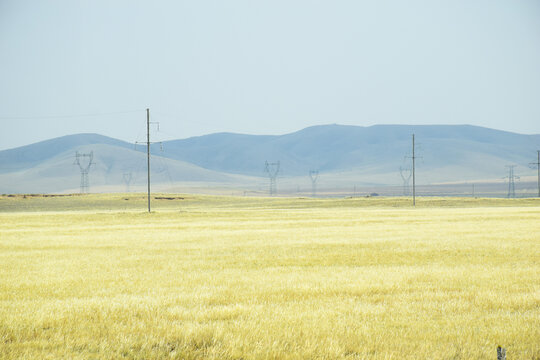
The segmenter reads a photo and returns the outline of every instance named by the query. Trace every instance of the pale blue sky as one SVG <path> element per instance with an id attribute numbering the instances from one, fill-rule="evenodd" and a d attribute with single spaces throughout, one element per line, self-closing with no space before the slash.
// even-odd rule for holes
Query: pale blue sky
<path id="1" fill-rule="evenodd" d="M 335 123 L 366 126 L 376 124 L 470 124 L 523 133 L 540 133 L 540 1 L 536 0 L 412 0 L 408 1 L 308 0 L 153 1 L 101 0 L 0 0 L 0 150 L 68 134 L 94 132 L 130 141 L 143 139 L 146 107 L 150 107 L 153 120 L 160 121 L 160 139 L 182 138 L 222 131 L 256 134 L 284 134 L 312 125 Z M 95 116 L 70 117 L 84 114 L 102 114 Z"/>

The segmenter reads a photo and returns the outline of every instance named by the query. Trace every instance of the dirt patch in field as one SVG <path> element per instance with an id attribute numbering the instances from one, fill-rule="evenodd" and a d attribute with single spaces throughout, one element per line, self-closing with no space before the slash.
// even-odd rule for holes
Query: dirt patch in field
<path id="1" fill-rule="evenodd" d="M 79 196 L 82 194 L 2 194 L 2 197 L 17 198 L 35 198 L 42 197 L 40 198 L 60 197 L 64 197 Z"/>

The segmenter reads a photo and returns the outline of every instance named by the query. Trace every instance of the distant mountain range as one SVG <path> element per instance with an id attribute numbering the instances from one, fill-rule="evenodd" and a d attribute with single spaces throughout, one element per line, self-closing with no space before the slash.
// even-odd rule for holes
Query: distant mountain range
<path id="1" fill-rule="evenodd" d="M 155 184 L 165 189 L 172 189 L 188 184 L 192 186 L 229 188 L 262 189 L 266 187 L 265 161 L 280 163 L 280 180 L 287 186 L 308 187 L 310 169 L 319 171 L 320 185 L 330 187 L 360 185 L 401 185 L 400 169 L 410 168 L 411 136 L 415 134 L 419 184 L 500 179 L 506 175 L 505 165 L 517 165 L 515 172 L 521 175 L 535 175 L 528 165 L 536 159 L 536 150 L 540 148 L 540 135 L 525 135 L 466 125 L 454 126 L 428 125 L 424 126 L 380 125 L 367 127 L 335 125 L 313 126 L 287 135 L 268 136 L 221 133 L 164 142 L 161 146 L 156 144 L 152 145 L 152 174 Z M 79 168 L 74 163 L 76 151 L 87 153 L 93 151 L 94 161 L 89 174 L 91 186 L 96 191 L 120 191 L 127 189 L 124 180 L 131 176 L 131 189 L 142 189 L 146 181 L 146 160 L 144 147 L 96 134 L 77 134 L 53 139 L 17 148 L 0 151 L 0 193 L 25 192 L 77 192 L 80 178 Z"/>

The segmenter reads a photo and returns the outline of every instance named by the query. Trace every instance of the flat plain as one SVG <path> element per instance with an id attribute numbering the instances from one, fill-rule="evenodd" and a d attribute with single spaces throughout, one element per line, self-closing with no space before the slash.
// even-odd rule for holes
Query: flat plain
<path id="1" fill-rule="evenodd" d="M 407 198 L 359 198 L 337 199 L 226 197 L 161 194 L 153 200 L 153 213 L 145 212 L 146 200 L 143 194 L 100 194 L 75 196 L 0 196 L 0 359 L 72 358 L 80 359 L 495 359 L 497 345 L 507 348 L 508 359 L 540 359 L 540 200 L 534 199 L 419 198 L 415 209 Z"/>

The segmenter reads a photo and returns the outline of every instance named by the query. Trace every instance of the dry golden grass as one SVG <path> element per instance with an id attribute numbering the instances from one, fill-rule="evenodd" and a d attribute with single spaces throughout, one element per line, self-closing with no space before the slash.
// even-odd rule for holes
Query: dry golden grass
<path id="1" fill-rule="evenodd" d="M 93 195 L 69 198 L 0 198 L 0 359 L 74 358 L 197 359 L 495 359 L 497 344 L 507 348 L 508 359 L 539 359 L 540 355 L 540 204 L 539 200 L 447 199 L 421 199 L 414 210 L 405 199 L 271 199 L 186 196 L 182 199 L 154 201 L 156 213 L 144 213 L 145 200 L 142 195 Z"/>

